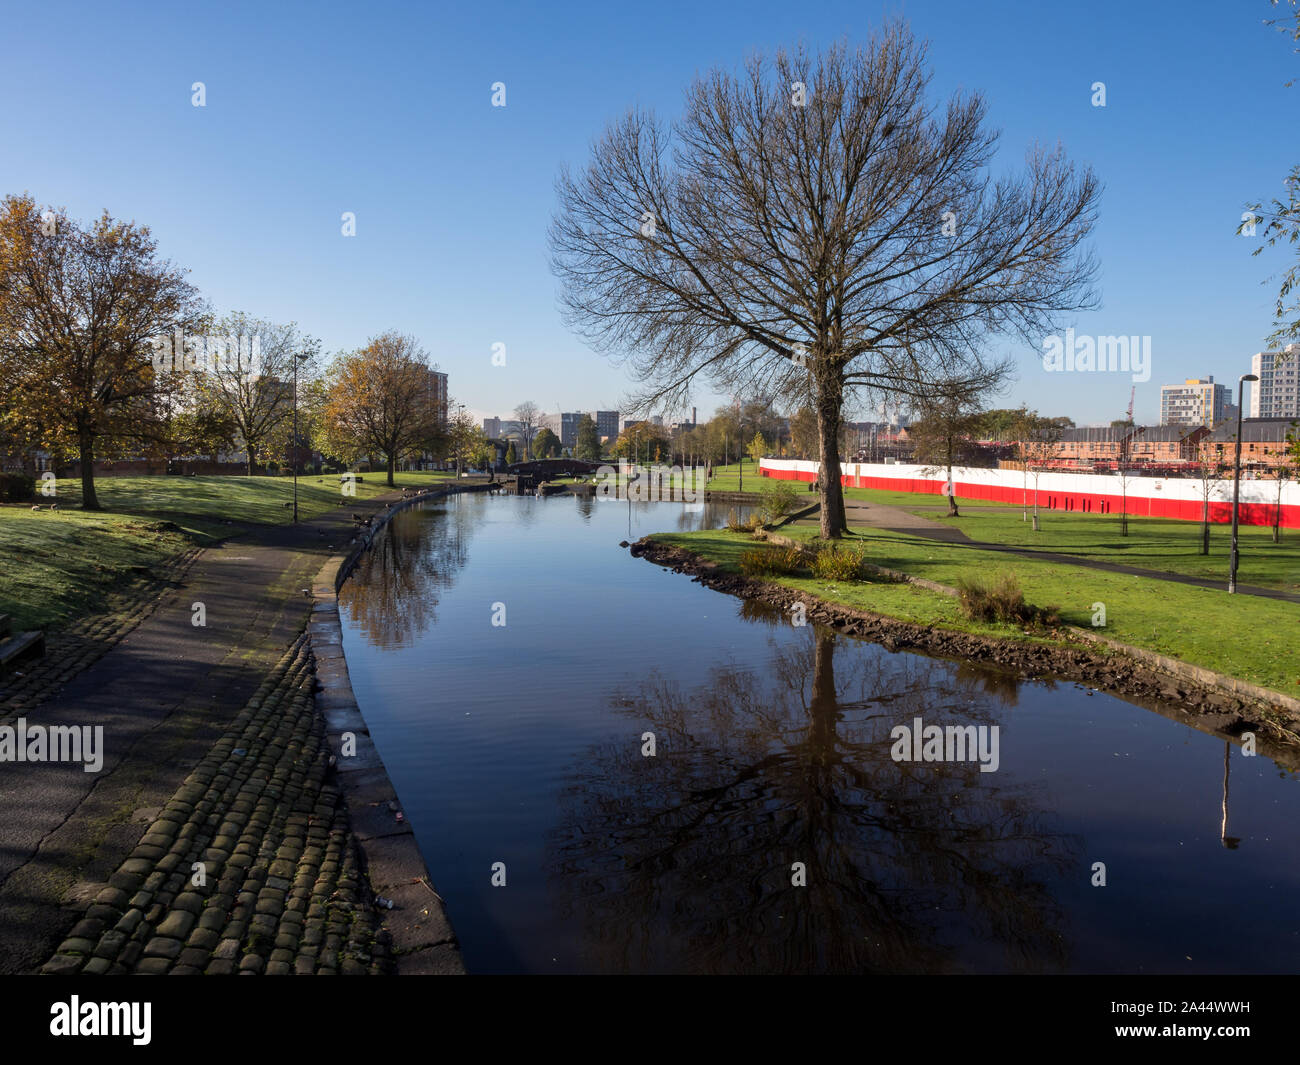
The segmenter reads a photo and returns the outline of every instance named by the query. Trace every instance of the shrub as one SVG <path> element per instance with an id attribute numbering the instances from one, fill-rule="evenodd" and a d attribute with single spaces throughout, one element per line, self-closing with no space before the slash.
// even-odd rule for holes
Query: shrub
<path id="1" fill-rule="evenodd" d="M 0 473 L 0 501 L 7 502 L 25 502 L 33 499 L 35 491 L 35 479 L 20 473 Z"/>
<path id="2" fill-rule="evenodd" d="M 1026 602 L 1015 573 L 1006 573 L 990 579 L 975 576 L 962 578 L 958 583 L 959 599 L 963 614 L 970 620 L 989 622 L 994 621 L 1011 624 L 1059 625 L 1058 607 L 1038 608 Z"/>
<path id="3" fill-rule="evenodd" d="M 861 548 L 847 547 L 842 550 L 835 544 L 825 544 L 820 547 L 813 560 L 812 568 L 814 576 L 821 580 L 834 581 L 856 581 L 865 579 L 868 572 L 865 554 Z"/>
<path id="4" fill-rule="evenodd" d="M 797 491 L 793 482 L 782 480 L 769 480 L 761 487 L 761 509 L 768 522 L 777 522 L 795 510 L 797 505 Z"/>
<path id="5" fill-rule="evenodd" d="M 740 569 L 747 576 L 767 576 L 796 574 L 802 567 L 804 563 L 801 551 L 793 548 L 756 548 L 742 553 L 740 557 Z"/>
<path id="6" fill-rule="evenodd" d="M 726 525 L 728 530 L 732 532 L 752 532 L 762 524 L 761 516 L 756 513 L 752 513 L 742 521 L 733 507 L 728 513 Z"/>

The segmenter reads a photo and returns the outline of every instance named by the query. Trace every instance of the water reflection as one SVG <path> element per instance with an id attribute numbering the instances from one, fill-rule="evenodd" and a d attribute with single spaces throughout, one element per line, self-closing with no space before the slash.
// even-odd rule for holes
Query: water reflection
<path id="1" fill-rule="evenodd" d="M 551 837 L 550 874 L 557 913 L 583 930 L 585 967 L 602 971 L 790 972 L 935 972 L 961 970 L 1057 971 L 1068 967 L 1067 923 L 1049 885 L 1064 870 L 1081 864 L 1079 840 L 1063 832 L 1038 800 L 1041 786 L 978 770 L 976 763 L 902 765 L 890 759 L 889 729 L 916 717 L 956 724 L 993 724 L 1010 685 L 982 673 L 916 657 L 852 655 L 837 671 L 836 649 L 845 638 L 809 625 L 806 641 L 770 640 L 769 662 L 758 668 L 728 663 L 714 667 L 705 683 L 688 687 L 661 673 L 615 698 L 617 712 L 628 720 L 628 741 L 585 751 L 562 798 L 562 820 Z M 655 733 L 657 756 L 641 755 L 642 733 Z M 794 862 L 806 865 L 807 887 L 791 886 Z M 763 614 L 747 603 L 743 617 Z"/>
<path id="2" fill-rule="evenodd" d="M 436 622 L 438 602 L 468 560 L 467 546 L 474 524 L 471 512 L 466 508 L 427 503 L 398 512 L 378 536 L 338 595 L 341 609 L 371 645 L 390 649 L 409 646 Z M 430 522 L 437 522 L 437 535 L 429 535 Z"/>

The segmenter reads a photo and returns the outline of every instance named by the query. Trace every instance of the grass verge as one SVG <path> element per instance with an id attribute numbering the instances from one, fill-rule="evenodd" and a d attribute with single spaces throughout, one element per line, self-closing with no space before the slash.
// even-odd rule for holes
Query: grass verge
<path id="1" fill-rule="evenodd" d="M 1300 610 L 1295 604 L 1171 583 L 1156 579 L 1095 571 L 1061 562 L 1028 560 L 884 531 L 869 530 L 852 533 L 846 540 L 863 546 L 868 562 L 953 587 L 964 577 L 1015 573 L 1028 602 L 1037 606 L 1057 605 L 1063 622 L 1090 629 L 1099 604 L 1104 605 L 1106 625 L 1095 630 L 1116 640 L 1211 669 L 1294 696 L 1300 693 L 1300 657 L 1296 655 L 1294 634 Z M 836 583 L 781 577 L 777 582 L 844 605 L 917 623 L 1011 639 L 1035 639 L 1013 625 L 971 623 L 962 618 L 957 598 L 905 584 L 844 582 Z M 656 539 L 694 552 L 739 573 L 739 554 L 755 543 L 747 535 L 724 531 L 655 535 Z M 817 530 L 790 526 L 782 534 L 813 542 Z"/>
<path id="2" fill-rule="evenodd" d="M 39 511 L 26 504 L 0 505 L 0 613 L 11 614 L 16 629 L 54 628 L 103 607 L 104 598 L 165 560 L 193 546 L 206 546 L 231 534 L 233 528 L 224 522 L 268 525 L 285 524 L 292 519 L 292 479 L 281 477 L 104 477 L 95 483 L 103 511 L 80 511 L 80 482 L 58 481 L 54 499 L 38 495 Z M 304 520 L 339 507 L 338 476 L 299 478 L 299 517 Z M 354 498 L 362 500 L 390 491 L 383 473 L 363 474 Z M 397 487 L 428 487 L 451 476 L 423 472 L 396 474 Z M 48 511 L 49 502 L 58 502 L 58 512 Z"/>

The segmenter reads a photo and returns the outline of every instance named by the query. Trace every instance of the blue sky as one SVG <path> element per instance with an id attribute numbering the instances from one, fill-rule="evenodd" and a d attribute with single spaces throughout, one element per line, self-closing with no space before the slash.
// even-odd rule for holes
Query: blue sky
<path id="1" fill-rule="evenodd" d="M 1261 25 L 1275 10 L 1264 0 L 1193 0 L 1180 4 L 995 2 L 747 3 L 565 4 L 155 4 L 49 3 L 9 9 L 0 76 L 0 192 L 26 191 L 83 219 L 103 210 L 151 225 L 165 255 L 185 267 L 215 308 L 298 322 L 330 351 L 351 348 L 387 328 L 415 334 L 449 377 L 453 396 L 479 415 L 502 414 L 528 399 L 549 411 L 613 406 L 629 387 L 623 372 L 568 333 L 560 319 L 545 243 L 558 167 L 584 162 L 592 137 L 633 102 L 674 117 L 693 74 L 784 43 L 861 39 L 886 15 L 903 14 L 930 44 L 936 94 L 965 87 L 986 93 L 992 123 L 1004 131 L 999 167 L 1016 167 L 1030 142 L 1063 143 L 1072 158 L 1093 165 L 1106 186 L 1094 246 L 1101 263 L 1102 309 L 1068 322 L 1080 333 L 1152 336 L 1152 379 L 1137 386 L 1137 419 L 1157 421 L 1160 384 L 1206 374 L 1234 382 L 1270 330 L 1273 285 L 1260 284 L 1285 263 L 1281 252 L 1250 257 L 1251 242 L 1233 232 L 1246 202 L 1276 194 L 1296 157 L 1300 88 L 1282 87 L 1300 68 L 1287 40 Z M 1127 374 L 1045 374 L 1038 351 L 1006 344 L 1021 369 L 1006 399 L 1088 424 L 1121 416 L 1133 384 Z M 507 107 L 491 107 L 491 84 L 506 83 Z M 206 108 L 191 107 L 191 84 L 206 83 Z M 1107 107 L 1090 104 L 1094 81 L 1106 82 Z M 356 212 L 356 237 L 339 233 L 344 211 Z M 701 387 L 700 413 L 710 413 L 721 397 Z M 491 365 L 496 342 L 506 344 L 506 366 Z"/>

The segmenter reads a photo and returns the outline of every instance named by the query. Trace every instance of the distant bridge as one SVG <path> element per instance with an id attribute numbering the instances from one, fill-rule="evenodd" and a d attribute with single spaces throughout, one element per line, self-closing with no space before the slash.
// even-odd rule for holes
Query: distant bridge
<path id="1" fill-rule="evenodd" d="M 596 473 L 606 463 L 568 458 L 552 458 L 513 464 L 505 467 L 505 472 L 522 480 L 537 482 L 564 477 L 586 476 Z"/>

